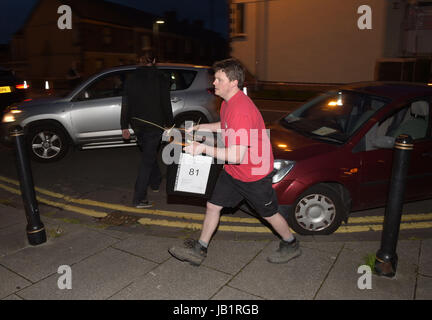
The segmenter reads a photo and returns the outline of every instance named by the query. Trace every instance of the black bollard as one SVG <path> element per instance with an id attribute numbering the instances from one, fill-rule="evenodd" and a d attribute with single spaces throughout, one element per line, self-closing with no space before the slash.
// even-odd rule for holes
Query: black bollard
<path id="1" fill-rule="evenodd" d="M 27 153 L 24 135 L 22 128 L 18 126 L 12 131 L 11 136 L 15 138 L 15 145 L 17 169 L 20 182 L 20 187 L 25 210 L 27 221 L 27 225 L 26 229 L 27 233 L 27 237 L 30 245 L 38 245 L 46 242 L 46 234 L 44 226 L 40 219 L 38 205 L 36 198 L 32 174 L 30 164 Z"/>
<path id="2" fill-rule="evenodd" d="M 392 172 L 387 208 L 386 208 L 380 247 L 376 254 L 375 271 L 379 276 L 394 277 L 396 273 L 398 258 L 396 251 L 401 219 L 404 194 L 405 190 L 406 178 L 409 166 L 411 152 L 413 149 L 413 141 L 410 135 L 401 134 L 396 140 L 394 148 L 394 154 Z"/>

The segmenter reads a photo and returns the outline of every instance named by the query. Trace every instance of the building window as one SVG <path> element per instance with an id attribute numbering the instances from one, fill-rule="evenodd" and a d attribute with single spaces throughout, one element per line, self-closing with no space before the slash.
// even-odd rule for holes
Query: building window
<path id="1" fill-rule="evenodd" d="M 185 44 L 184 51 L 187 55 L 188 54 L 192 53 L 192 41 L 190 39 L 186 39 L 184 44 Z"/>
<path id="2" fill-rule="evenodd" d="M 72 36 L 73 34 L 73 44 L 76 45 L 80 45 L 80 35 L 79 28 L 74 28 L 73 31 Z"/>
<path id="3" fill-rule="evenodd" d="M 146 35 L 141 35 L 141 49 L 143 50 L 147 50 L 151 48 L 151 40 L 150 36 Z"/>
<path id="4" fill-rule="evenodd" d="M 230 10 L 230 34 L 231 38 L 236 37 L 242 37 L 246 36 L 245 25 L 245 3 L 231 3 Z"/>
<path id="5" fill-rule="evenodd" d="M 101 58 L 97 59 L 96 59 L 95 63 L 95 67 L 97 71 L 99 71 L 105 68 L 105 60 Z"/>
<path id="6" fill-rule="evenodd" d="M 111 29 L 109 28 L 104 28 L 103 31 L 103 40 L 106 45 L 107 43 L 107 45 L 112 43 L 112 36 Z"/>

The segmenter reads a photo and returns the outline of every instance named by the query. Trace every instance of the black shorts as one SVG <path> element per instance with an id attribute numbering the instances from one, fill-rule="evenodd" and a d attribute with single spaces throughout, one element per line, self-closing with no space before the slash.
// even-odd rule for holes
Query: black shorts
<path id="1" fill-rule="evenodd" d="M 246 200 L 258 213 L 261 217 L 269 217 L 278 212 L 278 202 L 276 194 L 272 186 L 272 174 L 269 175 L 257 181 L 251 182 L 243 182 L 232 177 L 223 170 L 222 171 L 219 176 L 209 202 L 216 205 L 224 207 L 236 207 L 242 200 Z"/>

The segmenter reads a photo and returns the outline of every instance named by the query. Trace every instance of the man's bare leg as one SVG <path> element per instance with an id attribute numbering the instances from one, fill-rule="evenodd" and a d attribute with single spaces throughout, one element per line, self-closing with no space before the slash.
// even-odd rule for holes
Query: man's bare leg
<path id="1" fill-rule="evenodd" d="M 206 212 L 203 224 L 201 235 L 199 240 L 207 244 L 209 243 L 219 223 L 220 217 L 220 213 L 223 207 L 207 202 Z"/>

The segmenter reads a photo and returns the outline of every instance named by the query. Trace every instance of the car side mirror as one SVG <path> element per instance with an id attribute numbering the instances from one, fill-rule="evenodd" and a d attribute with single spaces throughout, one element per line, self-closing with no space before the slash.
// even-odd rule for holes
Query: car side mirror
<path id="1" fill-rule="evenodd" d="M 395 142 L 395 138 L 390 136 L 380 136 L 382 137 L 378 137 L 372 140 L 372 145 L 375 147 L 380 148 L 389 149 L 393 148 Z"/>

